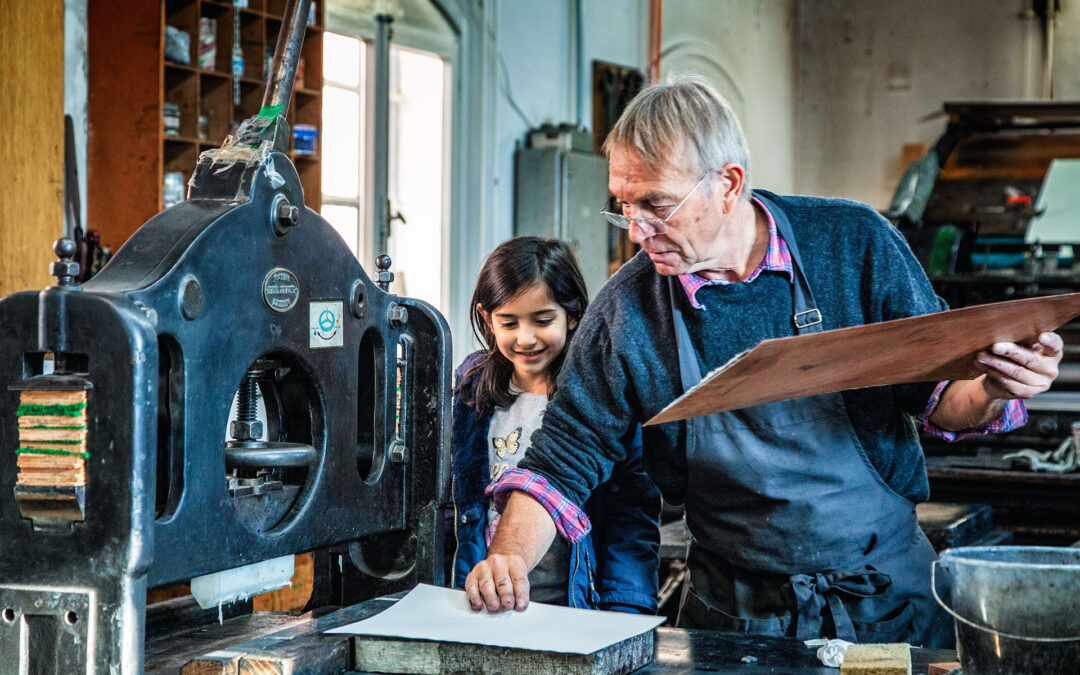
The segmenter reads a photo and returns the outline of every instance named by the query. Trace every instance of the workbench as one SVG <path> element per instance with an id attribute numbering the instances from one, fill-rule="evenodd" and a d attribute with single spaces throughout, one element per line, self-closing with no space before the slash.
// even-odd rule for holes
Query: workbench
<path id="1" fill-rule="evenodd" d="M 301 615 L 282 613 L 251 614 L 208 625 L 150 639 L 146 651 L 146 675 L 176 675 L 186 663 L 203 656 L 198 665 L 189 666 L 187 673 L 286 672 L 316 674 L 356 674 L 351 669 L 354 636 L 324 634 L 326 630 L 371 616 L 389 607 L 400 596 L 389 596 L 370 600 L 348 608 Z M 705 672 L 759 675 L 766 673 L 788 673 L 794 675 L 838 675 L 839 670 L 821 666 L 812 649 L 795 639 L 661 627 L 657 629 L 653 662 L 635 673 L 678 673 Z M 911 650 L 914 675 L 926 675 L 930 663 L 957 661 L 956 652 L 916 648 Z M 236 668 L 241 654 L 249 654 L 247 667 Z M 744 657 L 757 658 L 753 663 L 742 662 Z"/>

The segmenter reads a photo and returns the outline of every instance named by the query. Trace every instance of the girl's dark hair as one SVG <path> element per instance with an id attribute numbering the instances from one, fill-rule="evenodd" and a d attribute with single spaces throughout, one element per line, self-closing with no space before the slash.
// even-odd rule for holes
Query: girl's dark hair
<path id="1" fill-rule="evenodd" d="M 479 273 L 471 304 L 470 316 L 473 332 L 486 345 L 486 353 L 463 377 L 477 377 L 473 400 L 465 402 L 482 411 L 511 405 L 516 397 L 510 388 L 514 366 L 499 350 L 493 333 L 477 307 L 482 306 L 489 315 L 522 292 L 538 285 L 546 286 L 553 300 L 566 311 L 568 326 L 567 345 L 572 337 L 588 304 L 586 286 L 572 250 L 564 241 L 530 236 L 521 236 L 504 241 L 489 256 Z M 549 397 L 553 394 L 557 375 L 565 358 L 565 348 L 549 366 Z"/>

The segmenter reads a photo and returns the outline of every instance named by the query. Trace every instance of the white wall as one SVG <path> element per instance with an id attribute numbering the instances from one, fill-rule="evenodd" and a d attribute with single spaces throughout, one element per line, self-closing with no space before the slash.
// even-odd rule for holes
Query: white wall
<path id="1" fill-rule="evenodd" d="M 571 78 L 576 77 L 577 67 L 573 62 L 574 34 L 572 30 L 574 0 L 500 0 L 495 4 L 498 57 L 505 63 L 505 70 L 498 63 L 500 80 L 494 129 L 497 156 L 494 192 L 495 244 L 513 235 L 513 156 L 515 147 L 523 141 L 531 124 L 577 122 L 577 88 Z M 592 120 L 591 95 L 592 61 L 597 59 L 646 70 L 648 33 L 648 0 L 580 0 L 582 4 L 582 46 L 585 82 L 582 88 L 582 123 L 590 129 Z M 509 100 L 510 93 L 528 120 L 523 119 L 514 109 Z"/>
<path id="2" fill-rule="evenodd" d="M 1056 18 L 1053 65 L 1053 99 L 1058 100 L 1080 100 L 1080 3 L 1074 0 L 1068 2 L 1061 2 L 1062 7 Z"/>
<path id="3" fill-rule="evenodd" d="M 866 202 L 878 208 L 886 207 L 902 171 L 900 156 L 903 143 L 933 143 L 944 129 L 944 118 L 934 116 L 946 101 L 981 99 L 1032 99 L 1038 97 L 1040 46 L 1037 22 L 1022 16 L 1024 0 L 906 0 L 902 2 L 855 0 L 815 0 L 799 3 L 798 54 L 799 61 L 796 190 L 803 193 L 841 196 Z M 1063 29 L 1057 39 L 1068 40 Z M 1072 43 L 1078 34 L 1073 26 Z"/>
<path id="4" fill-rule="evenodd" d="M 715 84 L 740 118 L 751 154 L 751 185 L 783 193 L 792 191 L 794 185 L 795 109 L 796 70 L 793 39 L 796 15 L 794 0 L 672 0 L 663 4 L 661 75 L 691 73 L 703 75 Z"/>

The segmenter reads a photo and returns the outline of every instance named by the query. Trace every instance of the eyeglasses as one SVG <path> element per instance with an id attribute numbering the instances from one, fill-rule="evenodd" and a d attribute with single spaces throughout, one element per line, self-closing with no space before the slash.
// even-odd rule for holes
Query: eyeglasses
<path id="1" fill-rule="evenodd" d="M 622 229 L 629 230 L 635 223 L 646 238 L 662 234 L 667 231 L 669 222 L 711 172 L 710 170 L 704 173 L 686 195 L 671 211 L 664 219 L 653 217 L 631 217 L 605 210 L 601 211 L 609 223 Z"/>

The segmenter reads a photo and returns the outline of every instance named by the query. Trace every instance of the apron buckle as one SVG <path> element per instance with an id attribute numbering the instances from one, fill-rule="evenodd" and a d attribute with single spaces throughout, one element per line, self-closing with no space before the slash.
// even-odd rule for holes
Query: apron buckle
<path id="1" fill-rule="evenodd" d="M 795 327 L 799 329 L 804 328 L 822 323 L 822 316 L 820 312 L 817 308 L 812 308 L 793 315 Z"/>

